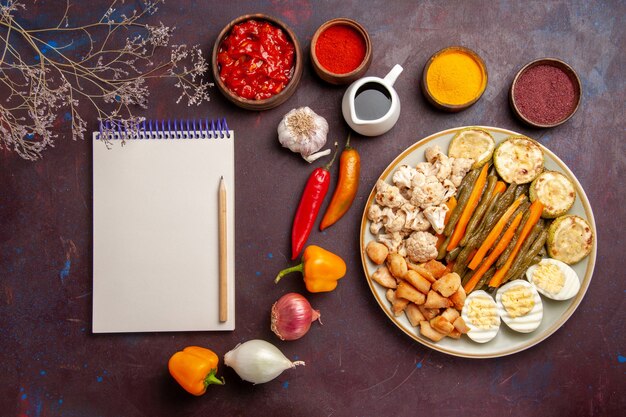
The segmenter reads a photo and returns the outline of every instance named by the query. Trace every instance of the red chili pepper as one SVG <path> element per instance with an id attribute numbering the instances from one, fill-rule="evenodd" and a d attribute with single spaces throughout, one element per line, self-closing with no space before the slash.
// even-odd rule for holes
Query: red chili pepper
<path id="1" fill-rule="evenodd" d="M 295 215 L 292 230 L 292 260 L 296 259 L 302 250 L 312 230 L 323 201 L 328 191 L 330 183 L 330 174 L 329 170 L 335 159 L 337 154 L 337 148 L 332 159 L 328 164 L 323 167 L 316 168 L 309 177 L 306 184 L 298 207 Z"/>

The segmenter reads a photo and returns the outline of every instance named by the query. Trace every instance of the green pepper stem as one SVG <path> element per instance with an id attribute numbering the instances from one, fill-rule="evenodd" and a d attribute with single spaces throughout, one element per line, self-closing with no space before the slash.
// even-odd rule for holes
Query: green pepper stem
<path id="1" fill-rule="evenodd" d="M 351 149 L 350 144 L 351 134 L 351 130 L 348 134 L 347 140 L 346 142 L 345 149 Z"/>
<path id="2" fill-rule="evenodd" d="M 289 267 L 280 271 L 276 277 L 274 281 L 276 284 L 281 280 L 283 276 L 289 274 L 293 272 L 303 272 L 303 268 L 304 264 L 303 262 L 299 264 L 292 267 Z"/>
<path id="3" fill-rule="evenodd" d="M 205 377 L 204 382 L 205 388 L 209 385 L 224 385 L 225 383 L 223 376 L 221 379 L 217 378 L 215 374 L 217 370 L 218 369 L 212 369 L 209 374 Z"/>
<path id="4" fill-rule="evenodd" d="M 324 169 L 328 171 L 329 171 L 333 163 L 336 158 L 338 151 L 338 144 L 339 143 L 335 142 L 335 151 L 332 158 L 330 162 L 324 166 Z"/>

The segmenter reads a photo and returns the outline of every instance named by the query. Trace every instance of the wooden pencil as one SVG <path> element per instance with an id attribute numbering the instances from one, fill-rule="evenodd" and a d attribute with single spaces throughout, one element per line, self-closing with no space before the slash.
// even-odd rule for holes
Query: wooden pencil
<path id="1" fill-rule="evenodd" d="M 227 280 L 228 282 L 227 270 L 228 258 L 227 249 L 227 216 L 226 193 L 226 187 L 223 175 L 220 179 L 219 188 L 219 322 L 226 322 L 228 318 L 228 303 L 227 301 L 228 293 Z"/>

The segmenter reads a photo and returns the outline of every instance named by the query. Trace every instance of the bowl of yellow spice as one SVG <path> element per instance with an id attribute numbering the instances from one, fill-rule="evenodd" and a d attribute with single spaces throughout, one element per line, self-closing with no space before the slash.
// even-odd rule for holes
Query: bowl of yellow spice
<path id="1" fill-rule="evenodd" d="M 487 85 L 488 75 L 485 63 L 478 54 L 470 49 L 460 46 L 452 46 L 443 49 L 433 54 L 424 67 L 422 79 L 422 89 L 425 96 L 430 103 L 439 109 L 451 112 L 461 111 L 471 106 L 481 97 Z"/>

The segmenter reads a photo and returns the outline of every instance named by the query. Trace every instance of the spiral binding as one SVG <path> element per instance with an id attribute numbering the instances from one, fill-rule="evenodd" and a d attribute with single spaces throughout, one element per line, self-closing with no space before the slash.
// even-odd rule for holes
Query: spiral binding
<path id="1" fill-rule="evenodd" d="M 180 119 L 144 120 L 137 125 L 138 129 L 129 129 L 120 121 L 100 121 L 99 126 L 99 131 L 95 138 L 111 140 L 122 139 L 126 140 L 131 139 L 207 139 L 230 138 L 230 132 L 225 118 L 214 120 L 207 119 Z"/>

